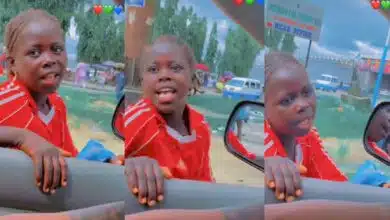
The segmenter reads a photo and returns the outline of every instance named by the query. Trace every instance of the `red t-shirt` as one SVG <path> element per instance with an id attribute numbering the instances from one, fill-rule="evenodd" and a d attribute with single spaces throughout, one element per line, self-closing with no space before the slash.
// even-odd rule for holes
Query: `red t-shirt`
<path id="1" fill-rule="evenodd" d="M 189 106 L 187 106 L 190 121 L 191 135 L 187 136 L 182 136 L 175 130 L 169 127 L 164 119 L 158 112 L 154 105 L 148 99 L 142 99 L 134 105 L 127 106 L 124 116 L 125 140 L 125 158 L 132 157 L 146 156 L 154 159 L 158 161 L 161 167 L 167 167 L 171 172 L 174 178 L 202 181 L 213 181 L 212 173 L 210 163 L 210 151 L 211 137 L 209 126 L 205 120 L 204 116 Z"/>
<path id="2" fill-rule="evenodd" d="M 243 156 L 249 159 L 254 160 L 256 159 L 256 155 L 246 150 L 246 149 L 241 143 L 237 136 L 235 135 L 234 131 L 230 130 L 229 130 L 227 134 L 227 138 L 229 143 L 234 150 L 235 150 Z"/>
<path id="3" fill-rule="evenodd" d="M 390 161 L 390 156 L 374 142 L 369 140 L 368 143 L 371 148 L 376 154 L 385 159 Z"/>
<path id="4" fill-rule="evenodd" d="M 298 145 L 296 147 L 296 157 L 295 162 L 301 164 L 307 168 L 307 173 L 301 175 L 303 176 L 325 180 L 336 181 L 348 181 L 348 179 L 337 167 L 333 160 L 329 157 L 327 153 L 323 147 L 322 142 L 316 129 L 312 127 L 312 130 L 305 136 L 297 138 Z M 283 157 L 287 157 L 287 154 L 282 144 L 279 139 L 273 131 L 269 123 L 265 120 L 264 127 L 265 136 L 264 140 L 264 144 L 266 148 L 264 155 L 266 157 L 278 156 Z"/>
<path id="5" fill-rule="evenodd" d="M 52 107 L 50 113 L 46 115 L 40 112 L 35 102 L 26 87 L 14 79 L 5 82 L 0 85 L 0 126 L 9 126 L 27 129 L 41 136 L 54 145 L 70 153 L 75 156 L 79 153 L 73 143 L 67 123 L 67 113 L 65 104 L 62 99 L 58 94 L 53 94 L 49 95 L 49 101 Z"/>

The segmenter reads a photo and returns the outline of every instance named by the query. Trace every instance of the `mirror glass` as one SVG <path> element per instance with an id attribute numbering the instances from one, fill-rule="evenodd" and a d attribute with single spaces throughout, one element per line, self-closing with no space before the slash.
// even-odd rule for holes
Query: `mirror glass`
<path id="1" fill-rule="evenodd" d="M 390 166 L 390 102 L 385 102 L 379 104 L 374 110 L 367 124 L 364 137 L 364 145 L 367 152 L 386 164 Z"/>
<path id="2" fill-rule="evenodd" d="M 225 141 L 228 151 L 232 153 L 236 156 L 248 163 L 258 168 L 263 167 L 263 155 L 264 151 L 263 140 L 264 133 L 263 131 L 264 115 L 264 108 L 262 104 L 248 101 L 244 101 L 238 104 L 238 105 L 232 113 L 229 120 L 228 125 L 225 131 Z"/>
<path id="3" fill-rule="evenodd" d="M 116 107 L 112 120 L 112 128 L 114 135 L 122 140 L 124 140 L 123 129 L 123 116 L 125 109 L 125 96 L 122 96 Z"/>

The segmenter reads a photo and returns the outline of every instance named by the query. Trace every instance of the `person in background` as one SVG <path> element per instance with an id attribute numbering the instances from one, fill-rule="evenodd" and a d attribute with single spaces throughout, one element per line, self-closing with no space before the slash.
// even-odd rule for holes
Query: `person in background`
<path id="1" fill-rule="evenodd" d="M 124 90 L 126 85 L 126 80 L 124 70 L 120 68 L 117 68 L 116 72 L 115 70 L 115 76 L 116 86 L 115 90 L 116 96 L 117 101 L 119 101 L 124 94 Z"/>

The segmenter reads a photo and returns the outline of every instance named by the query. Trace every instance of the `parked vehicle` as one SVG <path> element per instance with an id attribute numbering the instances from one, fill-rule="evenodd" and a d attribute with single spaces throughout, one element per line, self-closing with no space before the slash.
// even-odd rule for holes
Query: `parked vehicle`
<path id="1" fill-rule="evenodd" d="M 259 80 L 248 78 L 239 77 L 235 77 L 228 81 L 225 85 L 223 91 L 223 97 L 239 100 L 251 100 L 255 101 L 260 100 L 261 94 L 262 94 L 261 87 L 261 83 Z"/>
<path id="2" fill-rule="evenodd" d="M 316 89 L 331 92 L 335 92 L 339 90 L 345 91 L 349 90 L 350 86 L 349 84 L 342 82 L 339 81 L 338 77 L 331 75 L 326 74 L 322 74 L 320 78 L 321 79 L 317 79 L 314 84 Z"/>

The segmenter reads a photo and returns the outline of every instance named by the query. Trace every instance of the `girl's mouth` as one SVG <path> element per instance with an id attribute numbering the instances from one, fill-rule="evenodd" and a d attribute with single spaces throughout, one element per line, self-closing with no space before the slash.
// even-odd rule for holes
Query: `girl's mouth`
<path id="1" fill-rule="evenodd" d="M 54 86 L 58 85 L 59 81 L 60 83 L 61 74 L 55 73 L 51 73 L 41 77 L 42 83 L 48 86 Z"/>
<path id="2" fill-rule="evenodd" d="M 308 119 L 304 119 L 304 120 L 299 122 L 297 126 L 299 128 L 303 130 L 308 130 L 312 127 L 313 121 L 311 118 L 306 118 Z"/>
<path id="3" fill-rule="evenodd" d="M 174 101 L 176 97 L 177 91 L 176 89 L 172 88 L 163 88 L 156 91 L 156 93 L 158 102 L 162 104 L 166 103 L 170 103 Z"/>

